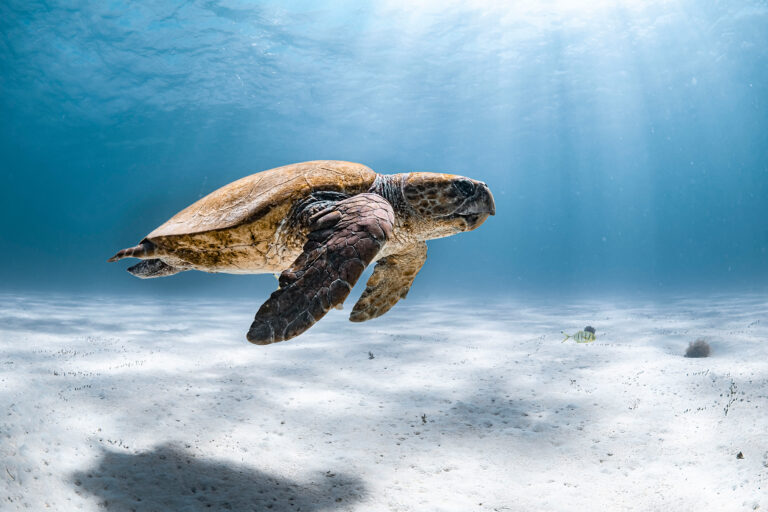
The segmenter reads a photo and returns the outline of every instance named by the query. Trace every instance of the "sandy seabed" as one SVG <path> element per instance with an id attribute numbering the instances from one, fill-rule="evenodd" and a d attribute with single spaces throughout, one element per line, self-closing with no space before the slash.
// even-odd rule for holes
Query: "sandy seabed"
<path id="1" fill-rule="evenodd" d="M 509 301 L 489 303 L 402 303 L 384 317 L 364 324 L 348 323 L 345 311 L 334 311 L 299 339 L 265 347 L 251 346 L 243 338 L 258 305 L 209 301 L 156 301 L 128 304 L 115 299 L 2 295 L 0 307 L 0 510 L 273 511 L 727 511 L 768 509 L 768 299 L 757 296 L 571 303 Z M 575 331 L 590 323 L 597 328 L 598 340 L 590 344 L 561 343 L 560 330 Z M 710 341 L 712 356 L 698 359 L 682 357 L 688 343 L 699 337 Z"/>

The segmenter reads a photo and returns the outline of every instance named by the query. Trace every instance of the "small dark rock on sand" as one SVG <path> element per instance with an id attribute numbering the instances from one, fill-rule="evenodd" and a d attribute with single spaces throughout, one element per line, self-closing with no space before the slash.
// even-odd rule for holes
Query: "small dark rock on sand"
<path id="1" fill-rule="evenodd" d="M 695 342 L 691 342 L 687 348 L 685 353 L 685 357 L 694 358 L 699 358 L 708 357 L 710 354 L 710 346 L 705 340 L 701 339 L 697 339 Z"/>

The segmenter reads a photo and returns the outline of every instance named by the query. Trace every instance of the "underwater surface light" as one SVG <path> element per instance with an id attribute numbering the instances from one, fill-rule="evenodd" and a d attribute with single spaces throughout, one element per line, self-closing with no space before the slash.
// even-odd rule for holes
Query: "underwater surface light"
<path id="1" fill-rule="evenodd" d="M 578 11 L 596 11 L 614 8 L 641 8 L 656 5 L 670 3 L 674 0 L 559 0 L 525 1 L 473 0 L 426 0 L 414 4 L 407 0 L 389 0 L 384 3 L 389 7 L 406 9 L 411 11 L 467 7 L 497 12 L 507 12 L 519 14 L 529 13 L 534 14 L 551 12 Z"/>

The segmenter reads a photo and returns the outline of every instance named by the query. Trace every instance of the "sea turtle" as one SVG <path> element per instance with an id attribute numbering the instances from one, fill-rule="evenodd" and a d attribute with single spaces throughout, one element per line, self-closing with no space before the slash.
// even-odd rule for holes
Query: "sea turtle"
<path id="1" fill-rule="evenodd" d="M 351 312 L 350 321 L 359 322 L 380 316 L 406 295 L 416 275 L 426 260 L 427 249 L 425 241 L 475 229 L 496 211 L 494 201 L 487 184 L 457 175 L 421 172 L 388 175 L 378 174 L 363 164 L 339 161 L 312 161 L 285 166 L 253 174 L 222 187 L 186 208 L 146 236 L 137 246 L 121 250 L 107 261 L 131 257 L 144 260 L 128 269 L 133 275 L 143 278 L 161 277 L 187 270 L 233 273 L 279 273 L 279 287 L 259 309 L 247 335 L 249 342 L 267 344 L 292 338 L 304 332 L 334 307 L 340 307 L 365 268 L 375 260 L 377 264 L 365 290 Z"/>

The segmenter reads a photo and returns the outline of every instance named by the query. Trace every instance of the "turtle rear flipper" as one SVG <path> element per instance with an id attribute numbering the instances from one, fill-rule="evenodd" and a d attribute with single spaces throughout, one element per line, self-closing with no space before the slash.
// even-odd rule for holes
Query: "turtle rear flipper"
<path id="1" fill-rule="evenodd" d="M 249 342 L 262 345 L 290 339 L 304 332 L 325 315 L 331 308 L 343 303 L 365 268 L 382 248 L 391 235 L 394 224 L 394 214 L 391 204 L 379 195 L 364 193 L 339 202 L 314 214 L 309 220 L 310 231 L 302 253 L 280 277 L 280 286 L 260 308 L 247 335 Z"/>
<path id="2" fill-rule="evenodd" d="M 137 264 L 128 268 L 127 271 L 135 276 L 143 279 L 161 277 L 173 275 L 186 269 L 174 267 L 166 263 L 159 259 L 150 259 L 148 260 L 144 260 Z"/>

